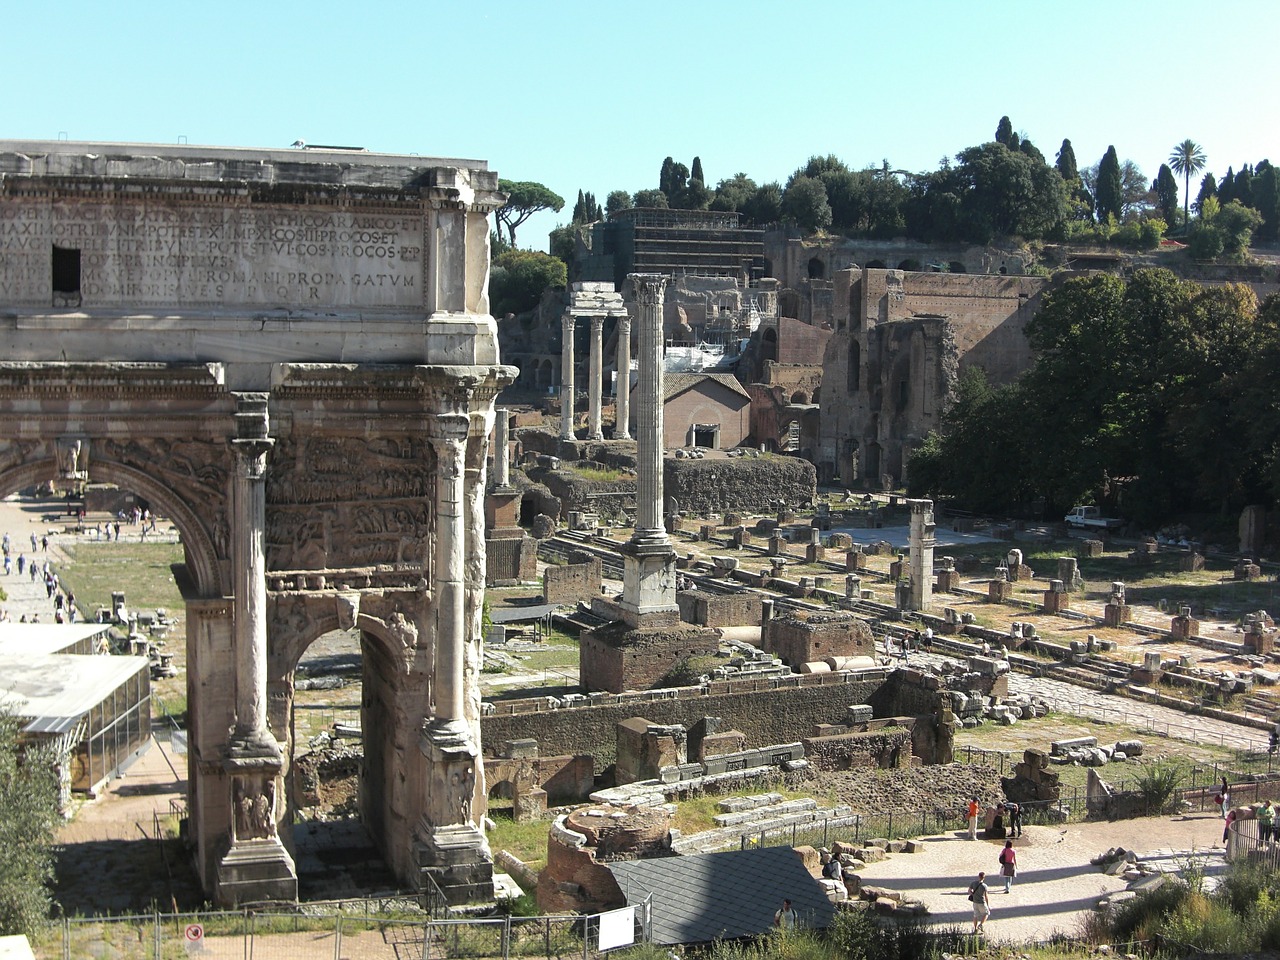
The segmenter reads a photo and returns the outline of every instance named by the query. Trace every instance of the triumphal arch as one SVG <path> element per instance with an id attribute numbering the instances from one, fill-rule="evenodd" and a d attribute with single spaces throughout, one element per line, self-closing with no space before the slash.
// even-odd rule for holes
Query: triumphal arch
<path id="1" fill-rule="evenodd" d="M 480 632 L 485 574 L 484 486 L 494 395 L 517 371 L 501 365 L 487 298 L 490 212 L 501 202 L 496 175 L 481 161 L 382 155 L 342 149 L 275 150 L 62 142 L 0 141 L 0 485 L 5 493 L 42 481 L 101 480 L 134 491 L 177 524 L 185 549 L 189 716 L 190 831 L 205 891 L 222 904 L 295 897 L 297 888 L 287 792 L 294 668 L 309 642 L 336 628 L 357 628 L 362 634 L 364 755 L 362 818 L 401 881 L 425 884 L 429 875 L 455 902 L 492 895 L 492 865 L 482 828 L 486 793 L 479 749 Z"/>

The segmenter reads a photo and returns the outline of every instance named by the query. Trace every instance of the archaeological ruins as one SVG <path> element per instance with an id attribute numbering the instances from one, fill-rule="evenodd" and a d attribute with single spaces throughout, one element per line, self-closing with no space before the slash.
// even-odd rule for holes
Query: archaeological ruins
<path id="1" fill-rule="evenodd" d="M 479 747 L 480 622 L 485 573 L 485 485 L 494 396 L 516 373 L 501 364 L 488 301 L 489 215 L 503 200 L 484 161 L 352 152 L 0 141 L 0 343 L 0 483 L 8 493 L 43 481 L 106 480 L 136 492 L 176 523 L 184 545 L 190 727 L 190 832 L 205 893 L 221 904 L 296 897 L 289 790 L 293 672 L 307 645 L 330 629 L 355 627 L 363 638 L 365 766 L 361 795 L 362 818 L 398 879 L 416 887 L 433 880 L 454 902 L 492 896 L 492 861 L 481 825 L 487 794 Z"/>

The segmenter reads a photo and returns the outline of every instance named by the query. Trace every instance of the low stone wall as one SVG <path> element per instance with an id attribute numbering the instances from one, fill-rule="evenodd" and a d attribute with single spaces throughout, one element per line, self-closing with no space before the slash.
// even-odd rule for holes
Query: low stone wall
<path id="1" fill-rule="evenodd" d="M 725 594 L 715 594 L 695 590 L 679 592 L 676 597 L 682 621 L 709 627 L 758 625 L 761 618 L 761 598 L 755 593 Z"/>
<path id="2" fill-rule="evenodd" d="M 578 562 L 562 565 L 548 565 L 543 576 L 543 602 L 550 604 L 571 604 L 583 600 L 591 600 L 600 593 L 602 577 L 602 564 L 600 559 L 580 553 L 573 558 Z"/>
<path id="3" fill-rule="evenodd" d="M 805 757 L 816 769 L 824 771 L 873 767 L 883 769 L 909 767 L 912 754 L 910 729 L 903 727 L 891 727 L 877 730 L 856 731 L 830 736 L 805 739 Z"/>
<path id="4" fill-rule="evenodd" d="M 705 688 L 683 688 L 677 691 L 659 691 L 647 696 L 618 697 L 614 702 L 553 710 L 544 699 L 494 704 L 499 712 L 482 717 L 481 728 L 486 752 L 498 750 L 508 740 L 530 738 L 538 740 L 542 754 L 551 755 L 591 752 L 598 773 L 612 766 L 616 759 L 616 728 L 620 722 L 638 716 L 657 724 L 682 724 L 690 729 L 705 717 L 720 717 L 723 727 L 743 732 L 748 747 L 803 740 L 820 723 L 841 723 L 850 705 L 867 703 L 884 683 L 883 675 L 873 674 L 867 680 L 852 674 L 827 674 L 773 681 L 766 680 L 711 683 Z"/>
<path id="5" fill-rule="evenodd" d="M 791 457 L 771 456 L 769 457 L 703 460 L 678 460 L 670 457 L 664 461 L 664 493 L 668 499 L 675 498 L 682 513 L 709 514 L 730 511 L 752 513 L 771 513 L 777 500 L 782 500 L 792 507 L 810 503 L 816 497 L 816 470 L 810 462 Z"/>

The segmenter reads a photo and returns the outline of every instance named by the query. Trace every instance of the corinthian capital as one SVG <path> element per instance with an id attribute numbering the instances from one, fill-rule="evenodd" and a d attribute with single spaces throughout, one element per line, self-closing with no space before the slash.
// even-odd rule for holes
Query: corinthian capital
<path id="1" fill-rule="evenodd" d="M 667 277 L 661 274 L 630 274 L 628 278 L 632 283 L 635 291 L 637 302 L 643 305 L 662 305 Z"/>

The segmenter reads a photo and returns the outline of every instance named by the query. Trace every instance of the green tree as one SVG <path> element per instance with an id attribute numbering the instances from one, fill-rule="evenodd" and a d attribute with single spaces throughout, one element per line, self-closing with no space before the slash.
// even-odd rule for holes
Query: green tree
<path id="1" fill-rule="evenodd" d="M 1159 169 L 1157 177 L 1152 186 L 1162 218 L 1169 224 L 1175 221 L 1178 190 L 1176 179 L 1170 167 L 1166 164 L 1162 164 Z"/>
<path id="2" fill-rule="evenodd" d="M 605 209 L 607 214 L 610 218 L 631 206 L 631 196 L 627 191 L 621 190 L 616 190 L 609 193 L 606 199 Z"/>
<path id="3" fill-rule="evenodd" d="M 1255 209 L 1245 206 L 1240 200 L 1234 200 L 1222 206 L 1212 223 L 1222 232 L 1225 253 L 1236 258 L 1244 255 L 1252 240 L 1252 234 L 1262 223 L 1262 218 Z"/>
<path id="4" fill-rule="evenodd" d="M 1147 180 L 1139 167 L 1131 160 L 1126 159 L 1121 165 L 1122 199 L 1122 218 L 1129 219 L 1142 216 L 1150 210 L 1156 201 L 1153 191 L 1152 182 Z"/>
<path id="5" fill-rule="evenodd" d="M 494 212 L 500 230 L 505 225 L 508 236 L 508 241 L 512 247 L 516 247 L 516 229 L 534 214 L 542 210 L 560 211 L 564 205 L 564 199 L 541 183 L 533 182 L 512 181 L 501 179 L 499 183 L 499 189 L 508 196 L 506 203 Z"/>
<path id="6" fill-rule="evenodd" d="M 1009 116 L 1002 116 L 999 121 L 994 139 L 997 142 L 1009 148 L 1015 136 Z"/>
<path id="7" fill-rule="evenodd" d="M 1189 138 L 1174 147 L 1168 160 L 1169 166 L 1174 173 L 1184 177 L 1184 218 L 1189 221 L 1189 206 L 1190 196 L 1189 183 L 1191 176 L 1197 174 L 1205 167 L 1206 157 L 1199 145 Z"/>
<path id="8" fill-rule="evenodd" d="M 567 265 L 562 259 L 539 251 L 512 249 L 494 258 L 489 287 L 492 315 L 497 316 L 524 312 L 535 308 L 547 288 L 564 287 L 567 281 Z"/>
<path id="9" fill-rule="evenodd" d="M 739 172 L 733 177 L 719 182 L 716 187 L 714 196 L 709 207 L 714 210 L 742 212 L 757 190 L 757 184 L 743 172 Z"/>
<path id="10" fill-rule="evenodd" d="M 775 181 L 761 185 L 741 211 L 746 221 L 761 226 L 779 222 L 782 218 L 782 209 L 783 191 L 781 185 Z"/>
<path id="11" fill-rule="evenodd" d="M 1280 239 L 1280 187 L 1277 176 L 1276 168 L 1264 160 L 1256 168 L 1253 188 L 1254 206 L 1263 220 L 1258 232 L 1258 237 L 1262 242 L 1273 243 Z"/>
<path id="12" fill-rule="evenodd" d="M 644 207 L 651 208 L 669 208 L 668 195 L 663 190 L 648 189 L 639 191 L 633 196 L 632 206 L 638 208 Z"/>
<path id="13" fill-rule="evenodd" d="M 559 225 L 550 231 L 548 243 L 550 254 L 568 264 L 573 262 L 576 244 L 576 238 L 579 229 L 578 225 L 570 224 L 568 225 Z"/>
<path id="14" fill-rule="evenodd" d="M 705 183 L 705 179 L 702 164 L 700 157 L 695 156 L 692 163 L 690 176 L 690 180 Z"/>
<path id="15" fill-rule="evenodd" d="M 1235 174 L 1232 167 L 1229 166 L 1221 181 L 1219 182 L 1216 195 L 1220 205 L 1224 205 L 1235 198 L 1234 185 Z"/>
<path id="16" fill-rule="evenodd" d="M 1064 181 L 1069 183 L 1079 178 L 1075 154 L 1070 140 L 1064 138 L 1056 158 L 1056 168 Z"/>
<path id="17" fill-rule="evenodd" d="M 58 786 L 53 757 L 46 751 L 29 746 L 19 755 L 19 724 L 11 714 L 0 711 L 0 935 L 33 935 L 48 917 L 50 905 L 49 885 L 53 878 L 55 829 L 59 821 L 57 806 Z"/>
<path id="18" fill-rule="evenodd" d="M 1120 163 L 1115 149 L 1113 145 L 1108 148 L 1099 164 L 1096 187 L 1094 194 L 1096 214 L 1099 222 L 1104 222 L 1110 217 L 1120 220 L 1123 214 L 1124 200 L 1123 178 Z"/>
<path id="19" fill-rule="evenodd" d="M 1236 174 L 1231 198 L 1237 201 L 1246 207 L 1254 207 L 1253 188 L 1253 173 L 1248 163 L 1242 165 L 1240 172 Z"/>
<path id="20" fill-rule="evenodd" d="M 1202 181 L 1197 198 L 1193 206 L 1199 216 L 1202 211 L 1204 202 L 1208 199 L 1217 197 L 1217 183 L 1213 173 L 1208 171 L 1205 175 Z"/>
<path id="21" fill-rule="evenodd" d="M 791 181 L 782 197 L 782 212 L 784 217 L 809 233 L 814 233 L 831 225 L 832 215 L 825 188 L 820 180 L 806 176 L 797 176 Z"/>
<path id="22" fill-rule="evenodd" d="M 675 163 L 673 157 L 667 156 L 663 161 L 661 167 L 658 187 L 665 195 L 669 196 L 674 192 L 673 181 L 673 170 Z"/>

